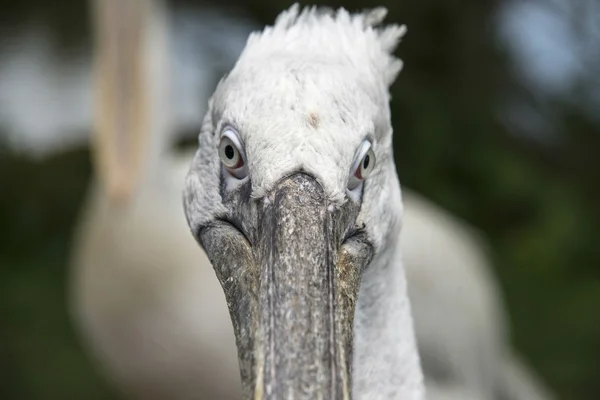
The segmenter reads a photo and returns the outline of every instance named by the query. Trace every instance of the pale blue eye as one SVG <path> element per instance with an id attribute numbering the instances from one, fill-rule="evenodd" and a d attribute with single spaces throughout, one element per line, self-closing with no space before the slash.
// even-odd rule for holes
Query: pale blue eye
<path id="1" fill-rule="evenodd" d="M 245 178 L 248 173 L 246 162 L 246 157 L 242 141 L 237 133 L 231 128 L 227 128 L 222 133 L 219 145 L 218 152 L 220 160 L 227 174 L 232 177 L 240 180 Z"/>
<path id="2" fill-rule="evenodd" d="M 371 147 L 371 143 L 367 140 L 364 140 L 358 148 L 350 172 L 348 182 L 348 190 L 352 191 L 358 188 L 360 185 L 374 169 L 376 162 L 375 154 Z"/>

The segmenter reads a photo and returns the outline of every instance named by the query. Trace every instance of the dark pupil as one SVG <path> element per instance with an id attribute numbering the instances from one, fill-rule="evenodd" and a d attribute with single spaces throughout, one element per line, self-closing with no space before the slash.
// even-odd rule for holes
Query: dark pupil
<path id="1" fill-rule="evenodd" d="M 235 152 L 232 146 L 231 145 L 227 145 L 225 148 L 225 154 L 228 159 L 232 159 L 234 158 Z"/>
<path id="2" fill-rule="evenodd" d="M 369 155 L 366 155 L 363 161 L 363 168 L 366 169 L 369 165 L 370 159 Z"/>

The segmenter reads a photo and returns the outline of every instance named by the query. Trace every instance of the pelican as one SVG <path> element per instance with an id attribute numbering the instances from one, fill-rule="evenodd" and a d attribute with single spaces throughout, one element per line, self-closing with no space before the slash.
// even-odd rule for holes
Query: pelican
<path id="1" fill-rule="evenodd" d="M 384 18 L 387 10 L 380 8 L 362 14 L 350 14 L 342 8 L 335 12 L 306 7 L 301 13 L 298 4 L 279 15 L 274 25 L 251 35 L 234 68 L 219 84 L 212 97 L 199 137 L 199 146 L 185 183 L 184 206 L 190 229 L 207 253 L 225 293 L 236 337 L 244 399 L 424 399 L 424 387 L 400 247 L 400 233 L 403 211 L 400 187 L 393 158 L 388 89 L 403 65 L 392 53 L 405 31 L 405 26 L 376 27 Z"/>
<path id="2" fill-rule="evenodd" d="M 223 296 L 206 256 L 188 233 L 187 223 L 181 209 L 181 193 L 191 154 L 172 152 L 168 138 L 169 120 L 166 72 L 164 11 L 160 2 L 109 0 L 95 1 L 96 52 L 94 66 L 96 100 L 94 149 L 96 170 L 100 178 L 91 185 L 75 235 L 72 258 L 71 305 L 72 315 L 84 343 L 110 381 L 128 397 L 144 399 L 231 399 L 239 397 L 238 372 L 233 334 Z"/>
<path id="3" fill-rule="evenodd" d="M 208 259 L 189 234 L 186 221 L 180 210 L 183 184 L 193 153 L 173 151 L 168 140 L 170 127 L 167 91 L 164 10 L 160 1 L 110 1 L 97 2 L 95 16 L 98 50 L 95 58 L 96 90 L 99 95 L 94 150 L 99 180 L 92 184 L 75 237 L 73 260 L 72 304 L 74 317 L 85 342 L 115 385 L 131 397 L 148 399 L 187 398 L 239 399 L 241 387 L 234 335 L 223 293 Z M 403 189 L 404 212 L 401 249 L 409 282 L 408 291 L 414 310 L 419 352 L 423 353 L 428 399 L 490 399 L 496 380 L 496 355 L 506 348 L 498 333 L 499 301 L 477 241 L 446 213 L 412 192 Z M 140 111 L 128 122 L 127 115 L 117 114 L 120 108 Z M 133 76 L 137 86 L 132 90 L 121 83 Z M 127 29 L 114 36 L 115 26 Z M 460 312 L 462 306 L 469 307 L 469 315 Z M 507 397 L 531 400 L 537 397 Z"/>

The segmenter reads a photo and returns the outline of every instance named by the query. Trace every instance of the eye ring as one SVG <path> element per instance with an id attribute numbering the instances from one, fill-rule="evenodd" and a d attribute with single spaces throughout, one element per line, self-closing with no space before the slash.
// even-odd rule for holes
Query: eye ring
<path id="1" fill-rule="evenodd" d="M 376 158 L 370 142 L 366 139 L 360 145 L 356 153 L 355 159 L 352 165 L 348 182 L 348 190 L 352 191 L 358 188 L 361 184 L 371 173 L 375 167 L 376 163 Z"/>
<path id="2" fill-rule="evenodd" d="M 219 155 L 222 163 L 224 167 L 230 170 L 234 170 L 243 166 L 244 162 L 240 151 L 238 147 L 230 137 L 224 135 L 221 139 L 219 146 Z"/>
<path id="3" fill-rule="evenodd" d="M 244 179 L 247 175 L 246 156 L 242 142 L 237 133 L 231 128 L 226 128 L 223 132 L 219 144 L 218 151 L 220 160 L 223 167 L 229 174 L 238 179 Z"/>

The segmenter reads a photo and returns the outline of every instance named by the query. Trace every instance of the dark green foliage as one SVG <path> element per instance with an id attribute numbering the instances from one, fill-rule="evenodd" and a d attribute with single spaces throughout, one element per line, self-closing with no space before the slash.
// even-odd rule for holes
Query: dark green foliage
<path id="1" fill-rule="evenodd" d="M 78 215 L 91 170 L 87 151 L 75 151 L 52 158 L 42 163 L 29 160 L 0 150 L 0 314 L 3 320 L 0 326 L 0 397 L 8 399 L 55 399 L 78 398 L 103 399 L 112 398 L 105 385 L 93 371 L 90 362 L 82 352 L 69 319 L 67 301 L 68 258 L 72 229 Z"/>

